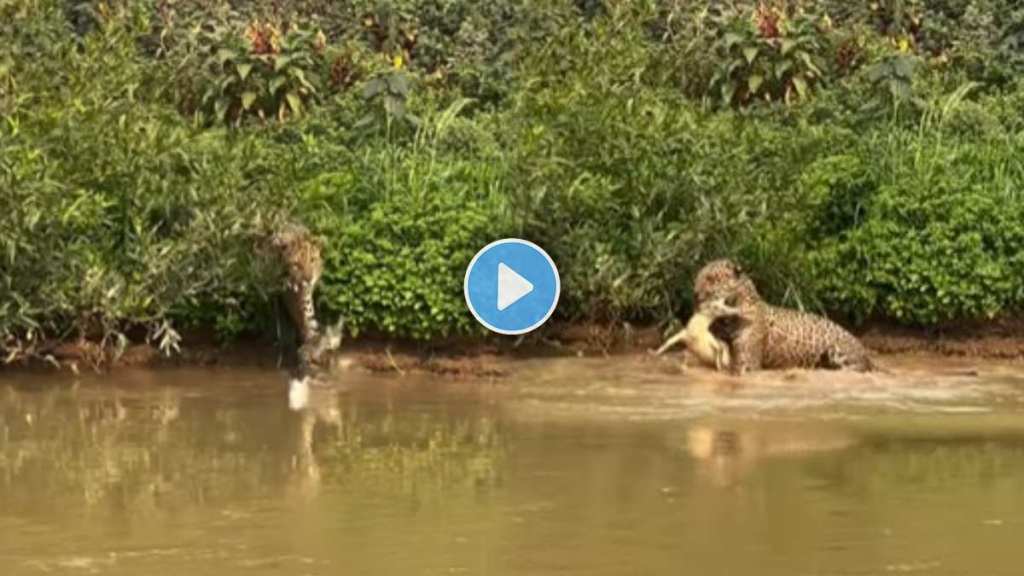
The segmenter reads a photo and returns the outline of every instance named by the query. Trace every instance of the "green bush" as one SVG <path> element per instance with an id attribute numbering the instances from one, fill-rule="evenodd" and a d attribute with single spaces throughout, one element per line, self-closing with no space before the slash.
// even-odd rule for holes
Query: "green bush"
<path id="1" fill-rule="evenodd" d="M 0 339 L 23 338 L 31 335 L 108 337 L 138 325 L 153 335 L 174 336 L 163 327 L 166 320 L 189 302 L 223 307 L 247 294 L 258 300 L 273 272 L 258 262 L 253 250 L 253 237 L 282 204 L 260 171 L 270 156 L 268 143 L 217 131 L 199 131 L 185 124 L 174 111 L 146 99 L 147 63 L 135 51 L 133 20 L 119 20 L 106 23 L 78 42 L 72 36 L 52 34 L 48 65 L 60 69 L 60 76 L 25 68 L 15 70 L 19 104 L 4 115 L 0 130 L 0 272 Z M 44 11 L 34 16 L 41 30 L 65 28 L 58 13 Z"/>
<path id="2" fill-rule="evenodd" d="M 756 101 L 791 101 L 808 98 L 813 88 L 824 79 L 824 56 L 827 42 L 824 30 L 820 30 L 821 16 L 800 10 L 792 15 L 764 3 L 750 10 L 727 10 L 712 20 L 718 28 L 719 36 L 714 45 L 717 69 L 711 80 L 710 95 L 718 97 L 723 105 L 746 105 Z"/>
<path id="3" fill-rule="evenodd" d="M 452 154 L 437 158 L 429 151 L 401 151 L 389 147 L 368 151 L 344 172 L 324 174 L 304 187 L 303 196 L 309 219 L 327 240 L 325 255 L 326 270 L 319 295 L 321 307 L 331 315 L 344 315 L 353 334 L 367 331 L 421 339 L 480 331 L 466 308 L 461 285 L 467 264 L 478 249 L 495 239 L 507 236 L 511 228 L 500 198 L 503 171 L 483 160 L 459 159 Z"/>
<path id="4" fill-rule="evenodd" d="M 798 231 L 808 242 L 819 242 L 841 236 L 862 223 L 870 207 L 878 185 L 868 163 L 854 152 L 853 154 L 827 156 L 809 165 L 802 173 L 800 184 L 803 202 L 802 211 L 807 224 Z"/>
<path id="5" fill-rule="evenodd" d="M 264 19 L 230 12 L 215 19 L 203 20 L 204 14 L 186 14 L 183 24 L 165 13 L 160 19 L 159 45 L 154 54 L 167 70 L 165 74 L 173 78 L 168 90 L 181 111 L 188 115 L 196 114 L 206 121 L 236 125 L 249 118 L 264 122 L 276 120 L 280 122 L 306 114 L 310 106 L 343 92 L 384 64 L 383 58 L 375 66 L 369 55 L 355 43 L 331 44 L 315 22 L 296 17 L 290 20 L 272 16 Z"/>
<path id="6" fill-rule="evenodd" d="M 465 268 L 478 249 L 494 240 L 515 233 L 508 207 L 509 164 L 479 116 L 474 122 L 464 115 L 469 102 L 459 100 L 442 110 L 425 110 L 413 140 L 400 138 L 363 140 L 354 135 L 350 144 L 340 143 L 345 137 L 327 128 L 321 139 L 308 136 L 319 122 L 314 120 L 296 129 L 306 135 L 301 146 L 294 147 L 294 172 L 286 178 L 295 182 L 298 194 L 292 210 L 326 240 L 325 271 L 317 304 L 328 317 L 346 316 L 346 326 L 355 333 L 369 332 L 421 339 L 480 331 L 465 306 L 462 284 Z"/>
<path id="7" fill-rule="evenodd" d="M 747 210 L 751 197 L 763 191 L 751 177 L 744 151 L 737 150 L 736 123 L 729 118 L 706 118 L 674 90 L 649 85 L 661 75 L 648 49 L 645 29 L 639 25 L 649 14 L 621 6 L 609 8 L 608 16 L 591 21 L 585 31 L 565 29 L 561 38 L 534 54 L 527 65 L 538 74 L 533 89 L 519 95 L 514 107 L 500 113 L 501 140 L 511 156 L 513 184 L 508 188 L 515 216 L 527 236 L 542 244 L 559 264 L 564 289 L 559 311 L 567 317 L 611 321 L 656 319 L 674 314 L 689 299 L 687 281 L 703 257 L 728 245 L 749 222 L 761 215 Z"/>
<path id="8" fill-rule="evenodd" d="M 691 275 L 705 260 L 724 255 L 744 261 L 768 300 L 862 319 L 881 317 L 919 325 L 1020 312 L 1024 306 L 1020 191 L 1024 178 L 1019 158 L 1024 124 L 1021 9 L 1008 0 L 947 0 L 940 2 L 733 2 L 734 12 L 683 1 L 634 2 L 430 0 L 146 2 L 0 2 L 0 341 L 5 353 L 34 337 L 114 336 L 137 328 L 171 346 L 176 325 L 213 328 L 223 335 L 271 331 L 279 274 L 255 248 L 255 237 L 288 218 L 306 223 L 326 240 L 326 269 L 318 305 L 326 316 L 344 314 L 352 330 L 425 339 L 481 331 L 464 308 L 461 286 L 465 265 L 477 249 L 500 236 L 519 235 L 538 241 L 556 258 L 563 278 L 561 317 L 581 320 L 658 322 L 689 311 Z"/>
<path id="9" fill-rule="evenodd" d="M 357 220 L 328 235 L 330 247 L 327 253 L 328 274 L 324 278 L 321 299 L 325 309 L 351 319 L 349 327 L 355 334 L 365 330 L 422 339 L 453 334 L 479 333 L 479 328 L 468 314 L 462 292 L 462 275 L 476 251 L 495 236 L 503 236 L 494 209 L 480 202 L 466 200 L 445 190 L 439 190 L 426 197 L 405 197 L 378 202 Z"/>
<path id="10" fill-rule="evenodd" d="M 894 172 L 881 182 L 858 168 L 831 182 L 829 203 L 852 193 L 870 202 L 859 204 L 861 213 L 846 230 L 825 236 L 813 254 L 812 274 L 824 300 L 855 318 L 884 317 L 921 326 L 959 319 L 989 318 L 1009 310 L 1019 309 L 1024 300 L 1024 207 L 1010 174 L 1020 175 L 1019 146 L 995 145 L 958 146 L 927 140 L 918 142 L 904 139 L 870 150 L 877 170 L 879 153 L 885 156 Z"/>

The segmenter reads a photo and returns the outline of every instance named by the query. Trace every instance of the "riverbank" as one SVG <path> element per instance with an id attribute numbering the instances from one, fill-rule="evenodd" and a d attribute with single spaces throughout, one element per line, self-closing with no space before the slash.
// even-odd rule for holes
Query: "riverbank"
<path id="1" fill-rule="evenodd" d="M 662 331 L 656 326 L 637 327 L 574 323 L 553 323 L 544 329 L 521 338 L 492 337 L 451 339 L 422 342 L 371 337 L 346 340 L 332 359 L 333 367 L 341 371 L 353 370 L 370 372 L 429 373 L 453 377 L 504 377 L 516 359 L 558 356 L 565 357 L 647 356 L 662 343 Z M 56 369 L 73 371 L 92 370 L 102 371 L 122 368 L 159 368 L 173 366 L 256 366 L 287 369 L 292 363 L 286 350 L 265 339 L 241 339 L 229 344 L 219 344 L 212 335 L 194 332 L 185 335 L 180 352 L 167 357 L 148 343 L 135 343 L 126 347 L 120 355 L 100 352 L 98 344 L 91 342 L 69 342 L 54 347 L 48 357 L 36 357 L 5 365 L 4 370 Z M 857 332 L 865 345 L 877 356 L 909 355 L 928 355 L 983 360 L 1019 361 L 1024 359 L 1024 319 L 1003 319 L 998 321 L 921 329 L 915 329 L 878 323 Z M 681 347 L 664 355 L 663 360 L 678 369 L 684 354 Z"/>

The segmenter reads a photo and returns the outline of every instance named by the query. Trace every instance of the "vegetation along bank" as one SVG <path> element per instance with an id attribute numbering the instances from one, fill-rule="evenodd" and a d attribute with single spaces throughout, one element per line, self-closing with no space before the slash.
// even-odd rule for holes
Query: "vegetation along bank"
<path id="1" fill-rule="evenodd" d="M 718 2 L 578 0 L 381 0 L 272 2 L 0 0 L 0 351 L 9 362 L 36 354 L 48 343 L 85 340 L 115 350 L 143 340 L 171 352 L 188 331 L 203 330 L 226 342 L 244 336 L 287 337 L 279 300 L 282 273 L 258 248 L 258 239 L 285 222 L 302 222 L 323 239 L 325 268 L 316 303 L 322 318 L 346 317 L 349 336 L 374 335 L 428 342 L 485 335 L 466 309 L 461 290 L 464 268 L 475 251 L 497 237 L 524 236 L 545 247 L 561 268 L 563 287 L 556 325 L 667 326 L 689 313 L 692 273 L 711 257 L 727 255 L 743 263 L 771 302 L 823 312 L 854 328 L 870 322 L 906 329 L 939 329 L 1018 317 L 1024 305 L 1024 9 L 1011 0 Z"/>

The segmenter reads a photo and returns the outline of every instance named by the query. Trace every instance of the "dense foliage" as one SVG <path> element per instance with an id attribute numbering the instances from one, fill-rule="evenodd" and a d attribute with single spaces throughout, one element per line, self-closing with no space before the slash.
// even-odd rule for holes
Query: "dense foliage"
<path id="1" fill-rule="evenodd" d="M 209 325 L 224 335 L 273 330 L 276 272 L 259 251 L 259 236 L 286 219 L 302 220 L 325 239 L 327 264 L 319 304 L 327 316 L 345 314 L 352 329 L 425 339 L 478 330 L 461 301 L 462 270 L 476 249 L 499 236 L 523 235 L 547 247 L 563 274 L 562 318 L 607 321 L 662 321 L 687 311 L 692 272 L 711 256 L 730 255 L 746 263 L 769 300 L 840 314 L 850 322 L 880 317 L 920 325 L 1017 313 L 1024 307 L 1024 140 L 1024 10 L 1009 0 L 765 2 L 396 0 L 199 2 L 194 0 L 0 0 L 0 348 L 12 355 L 42 338 L 115 338 L 135 330 L 173 347 L 176 326 Z"/>

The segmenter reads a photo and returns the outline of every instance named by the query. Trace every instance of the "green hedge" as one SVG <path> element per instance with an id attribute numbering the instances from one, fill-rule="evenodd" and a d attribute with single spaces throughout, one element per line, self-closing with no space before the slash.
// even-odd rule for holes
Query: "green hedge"
<path id="1" fill-rule="evenodd" d="M 940 137 L 904 138 L 861 149 L 863 156 L 844 177 L 825 183 L 826 206 L 846 206 L 845 213 L 824 212 L 831 222 L 842 221 L 847 225 L 841 230 L 826 230 L 814 252 L 812 269 L 824 302 L 857 318 L 873 315 L 923 325 L 968 318 L 988 318 L 1012 310 L 1020 310 L 1024 300 L 1024 204 L 1021 200 L 1020 177 L 1024 172 L 1020 139 L 982 143 L 944 142 Z M 880 170 L 871 164 L 880 160 L 889 165 Z"/>
<path id="2" fill-rule="evenodd" d="M 346 315 L 350 329 L 418 338 L 481 332 L 463 306 L 461 285 L 464 267 L 475 250 L 497 237 L 520 234 L 543 244 L 558 262 L 563 278 L 563 319 L 656 322 L 689 312 L 691 275 L 707 259 L 728 254 L 743 261 L 771 301 L 825 311 L 855 322 L 877 317 L 918 325 L 1019 313 L 1024 303 L 1022 153 L 1024 12 L 1005 0 L 855 4 L 832 2 L 739 3 L 727 11 L 706 10 L 699 3 L 639 2 L 366 0 L 353 3 L 302 1 L 283 9 L 275 2 L 0 2 L 0 346 L 9 352 L 36 337 L 116 336 L 138 326 L 170 346 L 175 326 L 209 326 L 225 335 L 274 332 L 275 271 L 256 249 L 257 237 L 287 218 L 304 222 L 326 239 L 326 269 L 318 304 L 325 316 Z"/>

